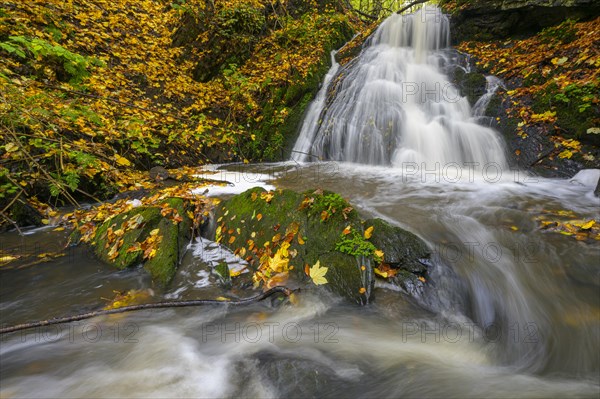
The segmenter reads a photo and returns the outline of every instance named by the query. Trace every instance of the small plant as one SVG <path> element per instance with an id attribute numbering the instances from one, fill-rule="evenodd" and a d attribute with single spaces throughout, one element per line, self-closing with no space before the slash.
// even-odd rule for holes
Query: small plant
<path id="1" fill-rule="evenodd" d="M 53 45 L 42 39 L 36 38 L 31 39 L 23 36 L 10 36 L 8 42 L 0 42 L 0 48 L 9 53 L 24 59 L 41 60 L 46 64 L 54 67 L 58 66 L 63 70 L 57 71 L 57 75 L 66 75 L 66 79 L 73 83 L 79 83 L 85 78 L 89 76 L 88 69 L 92 66 L 104 66 L 103 62 L 93 57 L 87 57 L 72 52 L 59 45 Z"/>
<path id="2" fill-rule="evenodd" d="M 556 101 L 571 105 L 575 105 L 581 114 L 591 107 L 595 97 L 594 93 L 598 90 L 594 85 L 584 85 L 570 84 L 564 88 L 561 92 L 557 93 L 554 97 Z"/>
<path id="3" fill-rule="evenodd" d="M 378 262 L 382 260 L 376 247 L 362 235 L 354 229 L 348 234 L 342 234 L 339 241 L 336 244 L 335 250 L 355 257 L 359 256 L 372 257 Z"/>

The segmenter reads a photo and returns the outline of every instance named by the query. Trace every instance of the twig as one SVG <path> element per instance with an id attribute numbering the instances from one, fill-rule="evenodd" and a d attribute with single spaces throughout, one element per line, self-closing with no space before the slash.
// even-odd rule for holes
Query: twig
<path id="1" fill-rule="evenodd" d="M 115 309 L 102 310 L 76 315 L 28 323 L 20 324 L 8 327 L 0 328 L 0 334 L 8 333 L 32 328 L 65 323 L 87 319 L 102 315 L 114 314 L 140 310 L 164 308 L 183 307 L 207 305 L 226 304 L 232 306 L 236 306 L 249 304 L 261 301 L 277 293 L 281 293 L 289 297 L 293 291 L 284 286 L 277 286 L 265 292 L 253 297 L 234 301 L 226 301 L 202 299 L 203 300 L 175 301 L 162 302 L 128 306 Z"/>
<path id="2" fill-rule="evenodd" d="M 417 0 L 415 1 L 414 1 L 408 5 L 397 11 L 396 10 L 396 14 L 400 14 L 412 7 L 419 4 L 425 3 L 430 0 Z"/>
<path id="3" fill-rule="evenodd" d="M 0 216 L 7 221 L 13 225 L 16 229 L 19 235 L 23 236 L 23 235 L 17 223 L 10 218 L 1 211 L 0 212 Z"/>

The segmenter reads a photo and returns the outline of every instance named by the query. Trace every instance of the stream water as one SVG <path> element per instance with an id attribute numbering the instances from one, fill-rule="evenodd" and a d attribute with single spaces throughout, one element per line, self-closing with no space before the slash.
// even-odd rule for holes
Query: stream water
<path id="1" fill-rule="evenodd" d="M 433 262 L 424 292 L 414 296 L 379 281 L 371 304 L 360 308 L 320 289 L 303 291 L 293 306 L 269 300 L 241 308 L 222 306 L 141 311 L 0 336 L 0 397 L 422 397 L 499 398 L 598 397 L 600 393 L 600 246 L 597 241 L 578 241 L 571 237 L 541 230 L 535 218 L 550 211 L 572 211 L 578 219 L 600 219 L 598 198 L 593 196 L 593 179 L 558 180 L 537 178 L 508 168 L 502 154 L 502 144 L 493 131 L 475 124 L 468 104 L 443 105 L 412 103 L 393 124 L 395 137 L 384 154 L 375 154 L 365 137 L 351 145 L 326 145 L 325 136 L 338 134 L 321 132 L 318 120 L 327 120 L 328 114 L 306 122 L 303 151 L 332 161 L 227 167 L 241 183 L 253 185 L 257 175 L 275 187 L 302 190 L 319 187 L 340 193 L 365 216 L 378 216 L 417 234 L 427 242 L 433 253 Z M 153 286 L 141 269 L 116 272 L 99 262 L 82 247 L 70 249 L 68 256 L 23 269 L 0 269 L 0 311 L 3 325 L 89 311 L 104 303 L 100 298 L 114 297 L 113 290 L 146 289 Z M 216 256 L 209 242 L 192 243 L 174 284 L 165 292 L 154 292 L 155 299 L 209 298 L 246 292 L 223 292 L 209 271 Z M 22 238 L 11 232 L 0 235 L 2 247 L 45 252 L 55 251 L 65 234 L 45 227 Z M 443 42 L 427 39 L 429 49 L 417 57 L 419 47 L 403 40 L 395 44 L 417 62 L 427 63 Z M 403 36 L 407 25 L 429 38 L 431 29 L 402 19 L 383 24 Z M 415 147 L 398 126 L 418 130 L 425 140 Z M 339 129 L 342 144 L 355 137 L 348 127 Z M 440 115 L 451 115 L 452 122 L 444 122 Z M 332 105 L 327 112 L 344 112 Z M 429 146 L 445 146 L 431 153 Z M 424 106 L 441 112 L 434 116 Z M 347 121 L 350 115 L 331 117 Z"/>

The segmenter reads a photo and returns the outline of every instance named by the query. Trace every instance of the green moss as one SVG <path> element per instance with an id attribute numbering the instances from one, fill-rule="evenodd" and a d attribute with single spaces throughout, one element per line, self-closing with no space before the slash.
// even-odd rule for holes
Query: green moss
<path id="1" fill-rule="evenodd" d="M 159 229 L 159 235 L 163 237 L 157 248 L 156 256 L 145 262 L 144 267 L 151 275 L 154 281 L 164 285 L 169 283 L 176 271 L 183 246 L 187 244 L 191 231 L 192 222 L 187 215 L 184 200 L 177 198 L 170 198 L 164 201 L 182 217 L 183 221 L 176 224 L 170 219 L 162 216 L 160 207 L 138 207 L 108 220 L 98 227 L 94 240 L 92 244 L 97 255 L 100 259 L 115 266 L 119 269 L 123 269 L 137 265 L 142 261 L 142 251 L 127 252 L 135 243 L 144 241 L 152 230 Z M 124 223 L 139 214 L 143 219 L 142 224 L 137 228 L 125 232 L 122 237 L 123 243 L 118 251 L 118 256 L 112 259 L 109 255 L 111 247 L 108 243 L 108 231 L 111 227 L 113 232 L 119 229 L 124 229 Z M 116 239 L 110 243 L 114 246 Z"/>
<path id="2" fill-rule="evenodd" d="M 169 283 L 175 274 L 179 261 L 180 247 L 179 226 L 174 224 L 170 219 L 162 218 L 158 224 L 159 234 L 163 237 L 157 248 L 156 256 L 145 262 L 144 267 L 150 274 L 155 282 L 165 285 Z"/>
<path id="3" fill-rule="evenodd" d="M 587 129 L 594 126 L 594 118 L 598 116 L 596 107 L 593 103 L 598 88 L 596 84 L 581 85 L 571 84 L 560 90 L 557 85 L 553 83 L 535 97 L 532 108 L 537 113 L 541 113 L 551 110 L 556 112 L 557 120 L 557 124 L 563 131 L 565 136 L 569 138 L 580 138 L 585 135 Z"/>
<path id="4" fill-rule="evenodd" d="M 231 280 L 230 271 L 228 265 L 224 262 L 220 262 L 213 270 L 213 271 L 219 278 L 222 285 L 227 288 L 231 286 L 232 282 Z"/>
<path id="5" fill-rule="evenodd" d="M 143 241 L 150 231 L 155 228 L 161 218 L 160 209 L 152 207 L 139 207 L 120 215 L 118 215 L 106 221 L 97 229 L 93 244 L 97 256 L 102 260 L 113 265 L 119 269 L 124 269 L 138 264 L 141 260 L 142 251 L 127 252 L 127 249 L 131 247 L 135 242 Z M 108 255 L 111 248 L 108 241 L 107 232 L 112 227 L 113 232 L 119 229 L 123 228 L 123 223 L 137 215 L 143 216 L 143 222 L 139 228 L 127 231 L 122 237 L 123 243 L 116 258 L 112 259 Z"/>

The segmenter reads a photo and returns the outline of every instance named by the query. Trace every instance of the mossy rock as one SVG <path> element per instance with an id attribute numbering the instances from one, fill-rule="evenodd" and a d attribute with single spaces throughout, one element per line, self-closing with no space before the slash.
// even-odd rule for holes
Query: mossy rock
<path id="1" fill-rule="evenodd" d="M 154 281 L 162 285 L 167 285 L 175 274 L 183 248 L 187 244 L 193 222 L 187 215 L 185 203 L 181 198 L 171 198 L 164 201 L 171 208 L 176 210 L 183 220 L 177 223 L 167 217 L 162 216 L 160 207 L 138 207 L 109 219 L 98 227 L 92 245 L 96 254 L 101 260 L 114 266 L 119 269 L 123 269 L 137 265 L 142 262 L 142 251 L 127 251 L 136 243 L 140 243 L 149 237 L 151 231 L 158 229 L 158 235 L 162 238 L 156 249 L 156 255 L 145 262 L 144 267 L 151 275 Z M 125 231 L 121 237 L 123 242 L 117 251 L 117 255 L 111 257 L 109 253 L 116 240 L 109 242 L 109 228 L 114 232 L 120 230 Z M 126 228 L 125 223 L 140 215 L 143 219 L 138 227 L 130 230 Z"/>
<path id="2" fill-rule="evenodd" d="M 96 255 L 103 261 L 111 264 L 119 269 L 124 269 L 139 264 L 141 260 L 142 254 L 140 251 L 126 252 L 134 243 L 142 241 L 148 236 L 149 232 L 157 226 L 162 217 L 159 208 L 151 207 L 138 207 L 107 220 L 101 225 L 97 229 L 94 240 L 92 243 Z M 109 242 L 108 231 L 111 227 L 113 232 L 123 228 L 123 224 L 137 215 L 142 217 L 143 221 L 140 227 L 132 230 L 126 231 L 122 237 L 123 243 L 121 247 L 118 251 L 118 256 L 112 259 L 110 258 L 109 253 L 111 246 Z"/>
<path id="3" fill-rule="evenodd" d="M 414 235 L 379 219 L 374 219 L 364 222 L 350 204 L 337 194 L 325 191 L 307 191 L 301 194 L 287 189 L 269 192 L 261 188 L 254 188 L 221 203 L 215 210 L 216 231 L 207 237 L 216 240 L 244 258 L 256 269 L 260 264 L 260 257 L 266 246 L 270 246 L 273 254 L 286 239 L 290 245 L 287 251 L 296 254 L 288 260 L 292 276 L 309 284 L 309 279 L 304 272 L 306 265 L 313 266 L 318 260 L 322 266 L 328 268 L 325 287 L 359 304 L 367 304 L 370 300 L 374 283 L 373 267 L 377 264 L 374 252 L 379 244 L 385 247 L 386 261 L 389 255 L 394 263 L 412 273 L 425 273 L 425 266 L 418 261 L 430 257 L 426 245 Z M 375 226 L 375 231 L 371 239 L 372 245 L 364 236 L 364 229 L 369 226 Z M 351 246 L 356 240 L 356 247 Z"/>
<path id="4" fill-rule="evenodd" d="M 466 97 L 471 105 L 474 105 L 480 97 L 486 93 L 486 79 L 483 74 L 476 72 L 466 72 L 458 67 L 454 73 L 454 83 L 459 88 L 461 95 Z"/>
<path id="5" fill-rule="evenodd" d="M 383 251 L 385 255 L 385 263 L 395 268 L 405 270 L 411 273 L 420 274 L 426 273 L 430 260 L 431 252 L 424 242 L 414 234 L 398 227 L 392 225 L 381 219 L 370 219 L 364 222 L 366 227 L 373 226 L 374 228 L 371 241 L 375 246 Z"/>

